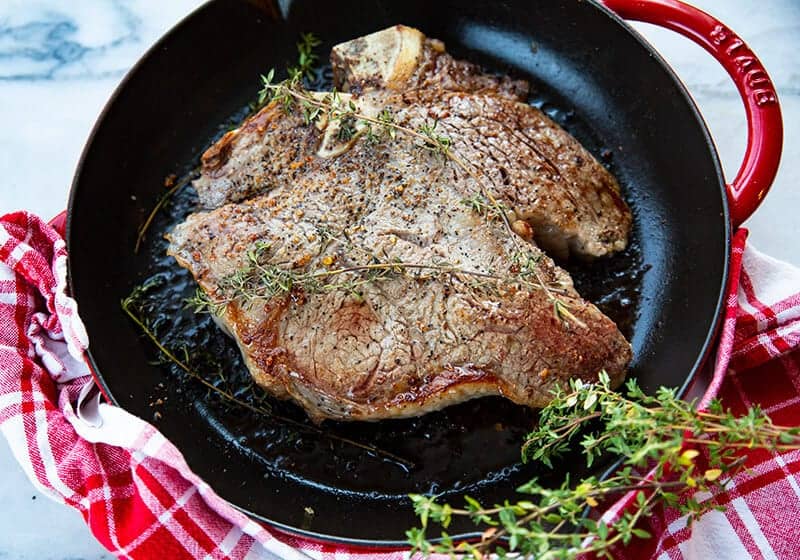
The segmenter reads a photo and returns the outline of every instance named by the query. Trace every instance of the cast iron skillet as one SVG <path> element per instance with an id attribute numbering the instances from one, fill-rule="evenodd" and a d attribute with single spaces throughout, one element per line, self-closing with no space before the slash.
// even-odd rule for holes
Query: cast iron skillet
<path id="1" fill-rule="evenodd" d="M 193 167 L 202 151 L 253 98 L 261 72 L 295 61 L 295 41 L 301 32 L 313 31 L 325 41 L 319 51 L 327 54 L 331 45 L 401 22 L 444 40 L 451 54 L 483 64 L 488 69 L 531 80 L 537 92 L 533 98 L 615 171 L 635 214 L 635 250 L 623 258 L 638 271 L 628 329 L 635 355 L 631 372 L 648 392 L 663 384 L 685 390 L 708 356 L 718 322 L 727 277 L 730 231 L 753 211 L 774 178 L 781 147 L 781 120 L 774 89 L 759 62 L 737 37 L 709 16 L 671 0 L 606 0 L 606 4 L 626 17 L 660 23 L 693 38 L 717 56 L 736 81 L 745 102 L 750 130 L 748 153 L 735 185 L 727 190 L 709 133 L 686 91 L 658 55 L 610 10 L 590 0 L 507 1 L 299 1 L 284 3 L 215 0 L 204 5 L 163 37 L 127 76 L 101 115 L 77 171 L 70 199 L 67 232 L 72 287 L 92 342 L 89 358 L 108 400 L 155 422 L 184 454 L 190 466 L 225 498 L 253 516 L 307 536 L 373 545 L 396 545 L 415 520 L 405 496 L 409 491 L 436 491 L 455 496 L 466 491 L 490 503 L 511 496 L 516 485 L 537 471 L 518 464 L 518 448 L 534 415 L 497 399 L 481 400 L 414 421 L 326 426 L 331 432 L 381 445 L 415 460 L 412 470 L 319 436 L 293 432 L 264 419 L 229 410 L 163 366 L 153 365 L 154 349 L 121 312 L 119 302 L 137 284 L 157 272 L 177 297 L 192 286 L 162 258 L 161 234 L 191 208 L 191 189 L 185 189 L 152 227 L 144 251 L 132 254 L 138 226 L 163 192 L 163 177 Z M 164 296 L 168 329 L 198 335 L 197 344 L 227 359 L 231 378 L 244 380 L 243 369 L 225 340 L 194 325 L 197 319 Z M 550 477 L 578 470 L 576 458 L 566 459 Z M 302 421 L 303 415 L 290 405 L 276 405 L 280 411 Z M 612 261 L 598 264 L 602 271 L 624 274 Z M 468 532 L 471 527 L 457 524 L 451 532 Z M 161 398 L 157 416 L 151 408 Z"/>

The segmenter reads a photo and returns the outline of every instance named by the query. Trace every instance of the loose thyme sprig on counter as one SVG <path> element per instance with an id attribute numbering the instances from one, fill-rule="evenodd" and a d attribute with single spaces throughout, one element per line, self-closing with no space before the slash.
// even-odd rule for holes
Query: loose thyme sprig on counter
<path id="1" fill-rule="evenodd" d="M 581 447 L 590 466 L 601 454 L 610 453 L 623 457 L 622 467 L 607 478 L 587 477 L 576 484 L 568 478 L 557 488 L 546 488 L 535 479 L 517 489 L 524 499 L 487 508 L 466 495 L 463 509 L 439 503 L 435 496 L 412 495 L 411 499 L 422 527 L 409 530 L 407 536 L 413 549 L 426 555 L 435 552 L 470 555 L 479 560 L 494 552 L 502 559 L 512 552 L 520 558 L 553 559 L 570 559 L 588 551 L 611 559 L 614 545 L 627 544 L 634 538 L 648 538 L 650 534 L 636 525 L 642 518 L 651 515 L 657 505 L 674 507 L 691 522 L 710 509 L 723 509 L 712 500 L 700 501 L 697 494 L 681 496 L 687 489 L 709 493 L 723 488 L 729 479 L 743 468 L 745 458 L 737 450 L 756 448 L 780 450 L 800 449 L 800 429 L 777 426 L 756 406 L 739 418 L 723 408 L 719 401 L 714 401 L 708 411 L 697 411 L 693 404 L 680 400 L 674 390 L 661 388 L 654 397 L 645 395 L 632 378 L 627 382 L 625 395 L 612 391 L 607 374 L 602 373 L 596 385 L 573 380 L 568 391 L 556 391 L 553 401 L 542 410 L 538 426 L 527 438 L 523 447 L 523 459 L 539 461 L 547 465 L 577 444 Z M 440 543 L 431 543 L 426 534 L 434 522 L 446 530 L 454 517 L 466 517 L 485 530 L 478 543 L 456 543 L 443 531 Z M 585 515 L 586 510 L 630 491 L 636 491 L 633 506 L 622 513 L 617 520 L 608 523 Z M 702 452 L 708 455 L 702 467 L 696 461 Z M 643 477 L 640 473 L 653 468 L 653 477 Z"/>

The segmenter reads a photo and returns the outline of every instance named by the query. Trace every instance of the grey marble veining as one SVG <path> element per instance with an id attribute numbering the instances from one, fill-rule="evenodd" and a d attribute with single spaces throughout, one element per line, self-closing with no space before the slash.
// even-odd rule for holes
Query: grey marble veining
<path id="1" fill-rule="evenodd" d="M 196 0 L 3 0 L 0 4 L 0 138 L 0 168 L 4 180 L 0 192 L 0 212 L 23 208 L 50 217 L 65 207 L 69 183 L 82 147 L 100 110 L 126 71 L 160 35 L 200 3 Z M 796 215 L 800 209 L 800 125 L 800 66 L 795 62 L 800 42 L 800 3 L 796 0 L 694 0 L 695 4 L 714 14 L 740 34 L 761 58 L 777 86 L 784 113 L 786 133 L 782 165 L 772 190 L 757 214 L 747 222 L 753 243 L 773 255 L 800 265 L 800 247 Z M 41 496 L 24 476 L 4 443 L 0 443 L 0 559 L 50 560 L 111 558 L 92 538 L 78 514 Z M 636 24 L 687 84 L 713 134 L 727 177 L 734 177 L 744 151 L 746 127 L 739 97 L 723 70 L 702 49 L 668 31 Z"/>
<path id="2" fill-rule="evenodd" d="M 25 2 L 17 3 L 7 15 L 0 30 L 0 79 L 21 81 L 67 79 L 93 79 L 101 77 L 118 77 L 128 69 L 126 51 L 138 51 L 137 45 L 141 42 L 141 19 L 123 2 L 115 0 L 108 2 L 84 2 L 38 5 Z M 103 28 L 87 32 L 85 22 L 97 18 L 103 21 Z"/>
<path id="3" fill-rule="evenodd" d="M 0 191 L 0 212 L 28 209 L 42 216 L 53 216 L 65 208 L 71 178 L 85 141 L 101 109 L 125 73 L 162 34 L 199 4 L 198 0 L 71 0 L 67 2 L 52 0 L 1 0 L 0 5 L 0 122 L 4 123 L 0 137 L 0 169 L 5 174 Z M 79 514 L 70 508 L 53 502 L 35 490 L 15 461 L 3 439 L 0 449 L 0 560 L 109 560 L 113 558 L 91 535 Z"/>

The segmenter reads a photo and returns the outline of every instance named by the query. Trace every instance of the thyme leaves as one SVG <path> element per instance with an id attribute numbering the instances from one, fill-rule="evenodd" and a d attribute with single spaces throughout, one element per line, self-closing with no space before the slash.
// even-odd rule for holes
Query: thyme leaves
<path id="1" fill-rule="evenodd" d="M 632 378 L 627 383 L 625 395 L 611 389 L 609 377 L 602 372 L 597 383 L 589 384 L 574 379 L 567 390 L 557 390 L 551 403 L 542 410 L 538 426 L 528 435 L 522 449 L 523 459 L 552 466 L 554 460 L 576 445 L 580 445 L 589 466 L 605 452 L 623 457 L 622 467 L 603 480 L 593 476 L 575 482 L 567 478 L 559 488 L 548 488 L 533 479 L 519 488 L 521 500 L 488 507 L 467 496 L 463 508 L 440 503 L 435 496 L 411 495 L 411 501 L 421 524 L 406 533 L 414 552 L 430 553 L 468 554 L 479 560 L 493 553 L 502 559 L 513 553 L 524 559 L 571 559 L 587 553 L 611 559 L 614 547 L 651 535 L 637 524 L 661 505 L 677 508 L 690 524 L 710 509 L 721 509 L 711 500 L 702 501 L 698 496 L 725 488 L 729 480 L 743 469 L 745 457 L 738 451 L 757 447 L 775 451 L 800 449 L 800 428 L 778 427 L 757 406 L 737 417 L 715 400 L 707 411 L 697 411 L 692 403 L 682 401 L 672 389 L 662 388 L 653 396 L 645 395 Z M 445 531 L 455 517 L 468 517 L 484 530 L 480 542 L 456 543 Z M 632 505 L 614 519 L 585 516 L 586 511 L 631 491 L 636 493 Z M 439 543 L 432 543 L 426 535 L 434 524 L 444 531 Z M 651 475 L 640 474 L 651 467 Z"/>
<path id="2" fill-rule="evenodd" d="M 314 78 L 315 73 L 319 58 L 314 49 L 321 44 L 321 40 L 313 33 L 302 33 L 296 46 L 298 54 L 297 66 L 292 66 L 287 69 L 290 79 Z"/>
<path id="3" fill-rule="evenodd" d="M 498 211 L 506 211 L 505 205 L 500 204 L 496 205 L 490 203 L 481 193 L 476 193 L 470 197 L 461 199 L 461 203 L 477 214 L 486 217 L 494 216 L 499 217 Z"/>
<path id="4" fill-rule="evenodd" d="M 302 85 L 304 79 L 313 79 L 316 74 L 319 58 L 315 51 L 322 41 L 312 33 L 302 33 L 296 45 L 298 58 L 296 64 L 285 68 L 288 76 L 286 82 L 289 83 Z M 256 108 L 259 108 L 275 98 L 272 88 L 276 73 L 273 67 L 267 74 L 260 76 L 262 87 L 258 92 Z M 279 99 L 287 113 L 291 108 L 290 97 L 283 97 Z"/>
<path id="5" fill-rule="evenodd" d="M 496 294 L 502 289 L 524 288 L 530 290 L 542 290 L 542 280 L 535 269 L 537 259 L 529 254 L 517 254 L 508 276 L 464 268 L 442 261 L 425 263 L 407 262 L 371 253 L 365 249 L 353 246 L 326 228 L 317 228 L 324 242 L 317 258 L 321 266 L 310 266 L 295 270 L 289 263 L 272 262 L 269 243 L 257 242 L 247 251 L 244 263 L 232 274 L 221 279 L 213 295 L 199 288 L 194 296 L 186 300 L 186 304 L 196 312 L 209 312 L 219 315 L 225 312 L 228 305 L 234 303 L 248 308 L 258 301 L 265 302 L 276 297 L 285 297 L 297 292 L 305 294 L 321 294 L 341 290 L 358 300 L 362 299 L 365 287 L 385 280 L 398 279 L 420 282 L 435 280 L 459 281 L 469 289 Z M 331 242 L 346 244 L 351 251 L 360 250 L 366 261 L 334 266 L 334 259 L 323 255 Z M 558 285 L 547 285 L 546 290 L 552 292 L 563 291 Z"/>
<path id="6" fill-rule="evenodd" d="M 417 131 L 425 137 L 425 141 L 421 147 L 441 156 L 445 159 L 449 157 L 449 153 L 452 146 L 452 139 L 448 136 L 437 132 L 438 120 L 434 120 L 432 123 L 427 121 L 419 126 Z"/>

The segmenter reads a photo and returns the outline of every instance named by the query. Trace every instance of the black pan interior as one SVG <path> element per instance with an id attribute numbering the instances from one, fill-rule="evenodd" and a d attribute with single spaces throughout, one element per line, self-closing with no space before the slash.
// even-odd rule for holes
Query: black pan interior
<path id="1" fill-rule="evenodd" d="M 180 447 L 191 467 L 228 500 L 257 517 L 310 534 L 354 540 L 396 542 L 415 521 L 404 495 L 412 491 L 474 494 L 490 502 L 512 495 L 514 486 L 534 474 L 559 479 L 565 471 L 579 471 L 579 457 L 567 458 L 554 473 L 545 473 L 517 462 L 521 438 L 535 418 L 530 412 L 497 399 L 480 399 L 416 421 L 326 426 L 332 434 L 384 447 L 414 462 L 412 469 L 324 436 L 291 429 L 224 405 L 164 365 L 154 364 L 155 352 L 120 311 L 119 302 L 138 284 L 155 274 L 161 281 L 152 294 L 170 333 L 182 333 L 226 364 L 225 378 L 234 388 L 245 386 L 246 376 L 230 343 L 188 312 L 171 296 L 192 288 L 187 276 L 164 258 L 160 235 L 192 207 L 192 190 L 184 188 L 153 225 L 142 252 L 133 255 L 137 229 L 164 191 L 164 177 L 189 171 L 207 145 L 245 112 L 258 87 L 258 75 L 273 67 L 282 68 L 296 60 L 295 41 L 300 33 L 312 31 L 324 40 L 319 52 L 326 53 L 333 44 L 401 22 L 444 40 L 451 54 L 483 64 L 488 69 L 531 80 L 536 90 L 533 99 L 617 173 L 636 216 L 636 247 L 623 257 L 586 268 L 570 265 L 586 297 L 607 296 L 606 309 L 623 319 L 636 355 L 631 371 L 650 392 L 660 385 L 683 387 L 705 355 L 715 324 L 727 269 L 728 226 L 720 168 L 706 130 L 691 101 L 657 56 L 612 16 L 591 2 L 575 0 L 504 2 L 364 2 L 345 0 L 335 3 L 296 1 L 283 10 L 241 0 L 218 0 L 204 5 L 158 43 L 124 81 L 100 118 L 74 179 L 67 230 L 72 288 L 92 341 L 91 358 L 107 390 L 119 405 L 153 422 Z M 624 293 L 612 294 L 599 278 L 630 277 Z M 291 405 L 274 404 L 276 412 L 303 423 L 303 415 Z"/>

